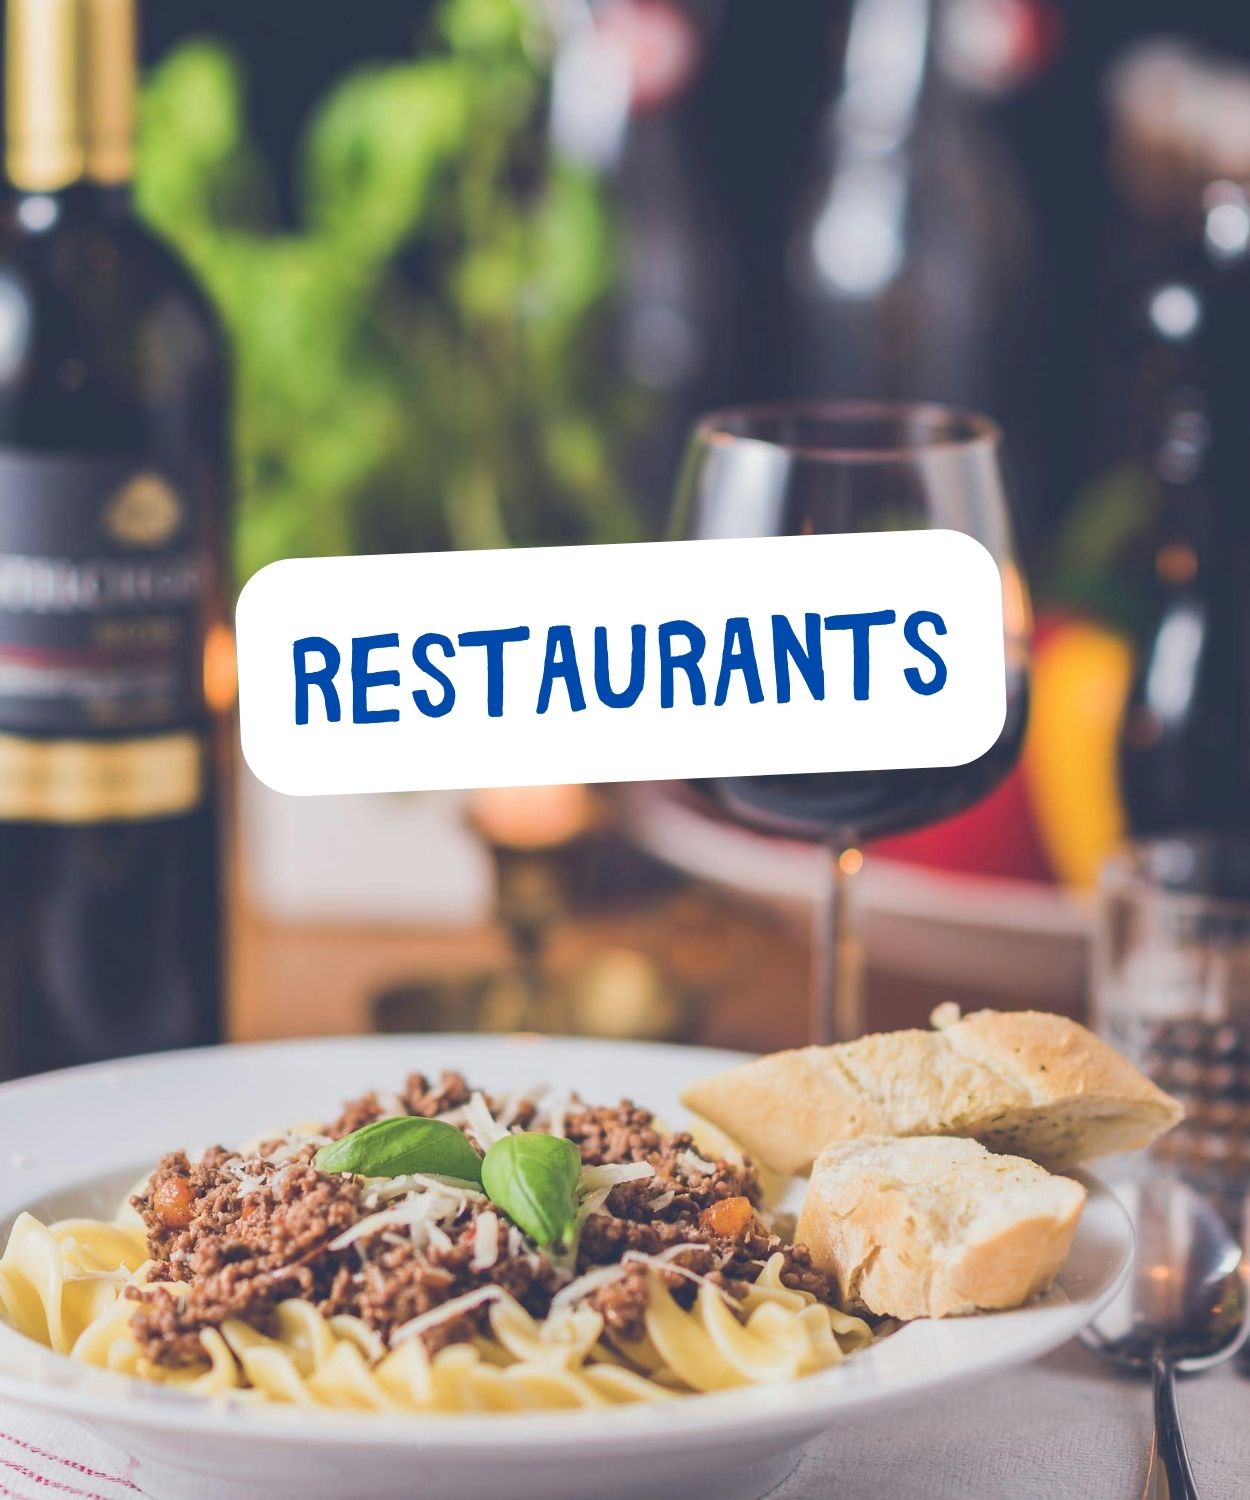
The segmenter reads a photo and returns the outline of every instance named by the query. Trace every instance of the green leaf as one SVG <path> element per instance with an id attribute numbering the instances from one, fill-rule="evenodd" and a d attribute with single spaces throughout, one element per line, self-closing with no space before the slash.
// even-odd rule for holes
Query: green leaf
<path id="1" fill-rule="evenodd" d="M 523 0 L 445 0 L 437 16 L 437 27 L 455 52 L 492 58 L 509 58 L 525 52 L 533 29 L 533 17 Z"/>
<path id="2" fill-rule="evenodd" d="M 432 1173 L 471 1183 L 482 1182 L 482 1160 L 462 1132 L 445 1122 L 419 1117 L 395 1117 L 376 1120 L 320 1149 L 313 1160 L 314 1167 L 323 1172 L 350 1173 L 366 1177 L 388 1177 L 420 1172 Z"/>
<path id="3" fill-rule="evenodd" d="M 234 228 L 258 231 L 272 221 L 274 193 L 268 170 L 258 152 L 247 127 L 242 70 L 236 58 L 224 44 L 204 37 L 186 40 L 149 72 L 140 100 L 139 143 L 136 195 L 140 212 L 198 266 L 223 231 Z"/>
<path id="4" fill-rule="evenodd" d="M 470 121 L 470 97 L 463 69 L 451 60 L 433 59 L 420 62 L 362 68 L 341 80 L 315 113 L 304 142 L 301 185 L 308 219 L 315 232 L 330 239 L 340 254 L 345 251 L 371 261 L 385 259 L 418 234 L 437 173 L 462 153 Z"/>
<path id="5" fill-rule="evenodd" d="M 568 1245 L 575 1229 L 576 1213 L 575 1192 L 581 1169 L 581 1158 L 577 1147 L 565 1138 L 532 1132 L 506 1135 L 490 1146 L 482 1162 L 482 1183 L 491 1200 L 542 1249 Z"/>

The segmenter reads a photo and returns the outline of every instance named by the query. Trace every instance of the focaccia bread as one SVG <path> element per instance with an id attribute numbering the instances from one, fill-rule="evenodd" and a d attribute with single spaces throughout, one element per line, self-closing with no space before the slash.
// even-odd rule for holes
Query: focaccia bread
<path id="1" fill-rule="evenodd" d="M 1101 1156 L 1143 1147 L 1182 1118 L 1182 1106 L 1154 1085 L 1115 1050 L 1075 1021 L 1047 1013 L 981 1011 L 939 1029 L 875 1034 L 837 1046 L 805 1048 L 768 1055 L 690 1086 L 682 1102 L 731 1136 L 748 1154 L 781 1173 L 805 1172 L 825 1145 L 866 1135 L 945 1135 L 975 1138 L 994 1150 L 1021 1154 L 1056 1170 Z"/>
<path id="2" fill-rule="evenodd" d="M 942 1317 L 1018 1306 L 1049 1286 L 1068 1253 L 1087 1192 L 1077 1181 L 1051 1174 L 1024 1158 L 992 1154 L 974 1140 L 944 1137 L 885 1138 L 873 1136 L 831 1146 L 817 1158 L 795 1238 L 809 1248 L 814 1265 L 835 1275 L 844 1306 L 896 1318 Z"/>

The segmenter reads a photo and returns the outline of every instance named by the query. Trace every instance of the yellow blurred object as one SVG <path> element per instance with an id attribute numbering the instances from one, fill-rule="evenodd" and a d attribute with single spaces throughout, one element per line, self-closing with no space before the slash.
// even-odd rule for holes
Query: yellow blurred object
<path id="1" fill-rule="evenodd" d="M 232 710 L 237 696 L 237 664 L 234 635 L 230 627 L 219 621 L 210 625 L 205 638 L 203 680 L 205 702 L 214 713 L 226 713 Z"/>
<path id="2" fill-rule="evenodd" d="M 1074 887 L 1092 887 L 1103 863 L 1125 833 L 1125 817 L 1119 789 L 1118 734 L 1134 671 L 1133 648 L 1124 637 L 1093 621 L 1075 618 L 1054 623 L 1040 634 L 1032 671 L 1030 719 L 1022 757 L 1026 786 L 1040 840 L 1058 878 Z"/>
<path id="3" fill-rule="evenodd" d="M 596 809 L 593 793 L 584 785 L 549 785 L 511 788 L 481 788 L 470 793 L 469 816 L 478 831 L 493 844 L 507 849 L 530 850 L 558 848 L 585 832 L 594 820 Z"/>

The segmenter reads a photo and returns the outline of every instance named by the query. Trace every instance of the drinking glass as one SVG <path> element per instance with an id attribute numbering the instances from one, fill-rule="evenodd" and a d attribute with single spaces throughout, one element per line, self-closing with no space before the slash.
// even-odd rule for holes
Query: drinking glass
<path id="1" fill-rule="evenodd" d="M 1224 1206 L 1235 1225 L 1250 1184 L 1250 840 L 1243 835 L 1173 835 L 1131 843 L 1107 863 L 1101 881 L 1101 909 L 1094 950 L 1093 1001 L 1095 1028 L 1185 1106 L 1185 1119 L 1151 1147 L 1155 1162 L 1162 1160 Z"/>
<path id="2" fill-rule="evenodd" d="M 850 881 L 862 864 L 861 844 L 872 837 L 919 827 L 964 809 L 987 793 L 1006 773 L 1017 756 L 1026 717 L 1029 629 L 1027 593 L 1017 564 L 999 428 L 986 418 L 930 404 L 878 402 L 804 401 L 721 410 L 702 418 L 692 434 L 678 483 L 672 536 L 701 539 L 944 528 L 968 533 L 984 545 L 998 564 L 1002 581 L 1008 713 L 999 740 L 984 756 L 961 766 L 714 779 L 689 783 L 688 790 L 723 816 L 768 833 L 819 840 L 828 848 L 826 888 L 816 913 L 811 1031 L 815 1041 L 850 1038 L 863 1032 L 862 959 L 850 897 Z"/>

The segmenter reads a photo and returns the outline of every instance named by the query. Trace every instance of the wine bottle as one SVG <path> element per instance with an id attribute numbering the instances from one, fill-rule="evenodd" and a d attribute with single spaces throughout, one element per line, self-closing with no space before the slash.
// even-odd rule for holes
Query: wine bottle
<path id="1" fill-rule="evenodd" d="M 648 525 L 662 529 L 669 485 L 694 419 L 723 396 L 722 371 L 732 363 L 731 300 L 735 270 L 726 226 L 687 137 L 683 115 L 704 71 L 719 7 L 708 0 L 593 0 L 592 5 L 552 8 L 559 15 L 550 124 L 555 155 L 598 174 L 618 209 L 620 283 L 611 304 L 604 356 L 643 400 L 623 476 Z"/>
<path id="2" fill-rule="evenodd" d="M 1239 184 L 1223 180 L 1207 187 L 1200 239 L 1188 271 L 1170 280 L 1153 298 L 1154 316 L 1167 322 L 1179 351 L 1176 385 L 1165 406 L 1157 467 L 1161 518 L 1155 557 L 1158 614 L 1124 721 L 1121 758 L 1123 791 L 1130 825 L 1136 834 L 1250 834 L 1250 426 L 1245 413 L 1245 366 L 1250 343 L 1250 202 Z"/>
<path id="3" fill-rule="evenodd" d="M 226 363 L 215 321 L 186 271 L 138 222 L 130 203 L 135 52 L 134 0 L 7 0 L 6 196 L 0 220 L 0 1078 L 144 1050 L 211 1042 L 219 1027 L 219 863 L 212 724 L 205 697 L 205 645 L 221 641 L 226 454 Z"/>
<path id="4" fill-rule="evenodd" d="M 1018 173 L 976 105 L 989 82 L 972 83 L 970 58 L 956 63 L 953 43 L 960 9 L 941 0 L 857 0 L 849 9 L 842 80 L 821 127 L 821 145 L 794 224 L 786 259 L 787 384 L 796 394 L 932 400 L 988 412 L 1008 426 L 1018 465 L 1032 444 L 1033 398 L 1021 388 L 1021 372 L 1031 367 L 1024 351 L 1035 331 L 1027 321 L 1034 235 Z"/>

